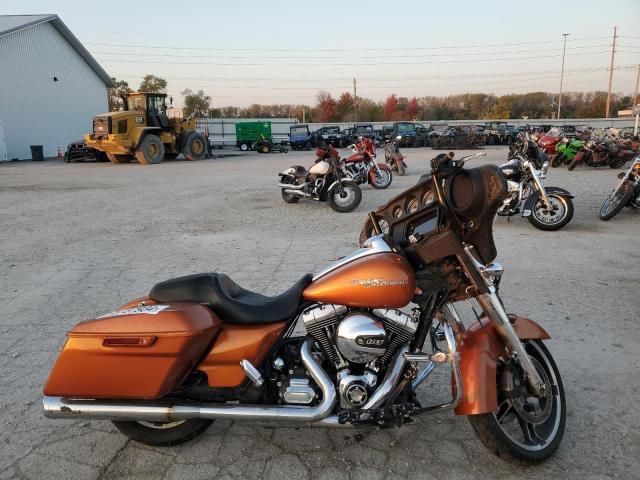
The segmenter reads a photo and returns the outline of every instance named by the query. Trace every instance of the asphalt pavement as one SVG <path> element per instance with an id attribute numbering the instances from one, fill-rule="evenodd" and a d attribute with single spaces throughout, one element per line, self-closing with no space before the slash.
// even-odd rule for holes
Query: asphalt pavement
<path id="1" fill-rule="evenodd" d="M 365 185 L 361 207 L 349 214 L 336 214 L 326 204 L 306 200 L 292 206 L 281 201 L 277 173 L 292 164 L 312 165 L 314 152 L 262 155 L 252 154 L 191 162 L 177 160 L 157 165 L 65 164 L 60 161 L 0 163 L 0 480 L 12 478 L 57 479 L 136 478 L 191 479 L 482 479 L 565 479 L 640 478 L 640 414 L 635 402 L 640 389 L 638 290 L 640 286 L 640 215 L 626 209 L 609 223 L 598 220 L 598 209 L 615 184 L 617 171 L 609 169 L 551 169 L 546 184 L 566 188 L 575 194 L 575 219 L 560 232 L 541 232 L 521 218 L 495 220 L 498 260 L 505 268 L 501 292 L 508 309 L 538 320 L 552 335 L 549 346 L 559 366 L 567 394 L 568 415 L 565 438 L 555 456 L 539 467 L 518 467 L 494 457 L 475 437 L 466 419 L 447 412 L 419 418 L 413 425 L 397 430 L 333 430 L 254 427 L 232 422 L 216 422 L 204 435 L 181 447 L 153 448 L 131 442 L 106 421 L 47 420 L 42 416 L 41 389 L 64 340 L 64 333 L 80 320 L 103 314 L 135 297 L 145 295 L 155 283 L 176 276 L 208 271 L 226 272 L 241 285 L 269 295 L 282 292 L 302 276 L 357 248 L 358 234 L 368 212 L 416 182 L 436 152 L 430 149 L 407 149 L 408 176 L 394 178 L 389 190 L 377 191 Z M 426 397 L 447 395 L 448 374 L 441 373 L 421 387 Z M 490 147 L 485 161 L 500 162 L 506 158 L 506 147 Z"/>

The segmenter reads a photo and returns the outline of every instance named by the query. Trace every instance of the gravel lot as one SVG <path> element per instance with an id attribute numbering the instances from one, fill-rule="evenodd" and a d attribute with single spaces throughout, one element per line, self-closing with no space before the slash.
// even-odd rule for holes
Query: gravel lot
<path id="1" fill-rule="evenodd" d="M 395 177 L 389 190 L 376 191 L 364 186 L 362 205 L 351 214 L 335 214 L 327 205 L 309 201 L 287 206 L 275 186 L 277 172 L 295 163 L 310 165 L 313 152 L 232 157 L 188 163 L 180 160 L 159 165 L 65 164 L 56 161 L 0 164 L 0 352 L 0 478 L 167 478 L 379 479 L 412 478 L 438 479 L 577 478 L 640 478 L 640 414 L 633 398 L 640 394 L 638 309 L 640 216 L 626 209 L 608 224 L 597 219 L 600 205 L 615 183 L 616 170 L 552 169 L 546 184 L 565 187 L 576 195 L 574 220 L 560 232 L 541 232 L 521 218 L 495 220 L 499 260 L 505 267 L 501 293 L 509 309 L 540 321 L 553 335 L 549 344 L 561 371 L 567 393 L 568 418 L 565 437 L 557 454 L 543 465 L 528 469 L 504 463 L 485 450 L 465 420 L 449 412 L 420 418 L 412 426 L 398 430 L 337 431 L 257 428 L 219 421 L 201 437 L 183 446 L 162 449 L 145 447 L 127 440 L 109 422 L 53 421 L 43 418 L 40 400 L 42 386 L 64 340 L 64 332 L 80 320 L 102 314 L 136 296 L 146 294 L 154 283 L 174 276 L 212 270 L 227 272 L 242 285 L 269 294 L 279 293 L 305 273 L 355 249 L 360 227 L 368 211 L 415 183 L 434 153 L 431 149 L 408 149 L 409 176 Z M 506 158 L 504 147 L 489 148 L 487 160 L 498 163 Z"/>

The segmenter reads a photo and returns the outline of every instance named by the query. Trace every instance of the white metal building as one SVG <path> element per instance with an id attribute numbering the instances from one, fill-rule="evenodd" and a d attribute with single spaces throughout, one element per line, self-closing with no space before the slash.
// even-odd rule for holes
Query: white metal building
<path id="1" fill-rule="evenodd" d="M 68 143 L 78 140 L 91 130 L 94 115 L 108 110 L 107 87 L 113 87 L 113 81 L 79 41 L 56 15 L 0 15 L 0 160 L 25 159 L 31 158 L 30 145 L 42 145 L 45 157 L 55 156 L 59 147 L 64 151 Z"/>

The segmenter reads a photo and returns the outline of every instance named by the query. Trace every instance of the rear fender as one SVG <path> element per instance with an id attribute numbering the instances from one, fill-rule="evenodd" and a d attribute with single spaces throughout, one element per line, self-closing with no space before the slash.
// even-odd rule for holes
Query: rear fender
<path id="1" fill-rule="evenodd" d="M 461 401 L 455 409 L 456 415 L 472 415 L 493 412 L 498 410 L 497 397 L 497 368 L 498 360 L 504 353 L 504 346 L 500 340 L 496 331 L 486 317 L 482 317 L 465 331 L 458 348 L 458 352 L 460 356 L 460 368 L 463 385 L 463 393 Z M 521 340 L 549 339 L 550 335 L 536 322 L 525 317 L 515 315 L 515 320 L 512 324 L 516 333 Z"/>

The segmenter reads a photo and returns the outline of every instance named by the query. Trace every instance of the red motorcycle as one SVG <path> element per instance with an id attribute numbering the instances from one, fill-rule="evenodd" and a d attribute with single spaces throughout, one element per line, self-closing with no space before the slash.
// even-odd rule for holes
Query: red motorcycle
<path id="1" fill-rule="evenodd" d="M 345 174 L 358 184 L 362 184 L 368 182 L 374 189 L 386 189 L 392 183 L 392 175 L 391 168 L 385 164 L 375 162 L 376 155 L 376 151 L 373 139 L 364 137 L 359 139 L 358 143 L 349 146 L 354 152 L 352 155 L 344 159 L 344 168 Z"/>
<path id="2" fill-rule="evenodd" d="M 563 136 L 557 128 L 553 128 L 546 133 L 538 140 L 538 145 L 551 160 L 551 165 L 555 167 L 559 166 L 562 162 L 562 157 L 556 153 L 555 149 L 556 145 L 563 139 Z"/>

